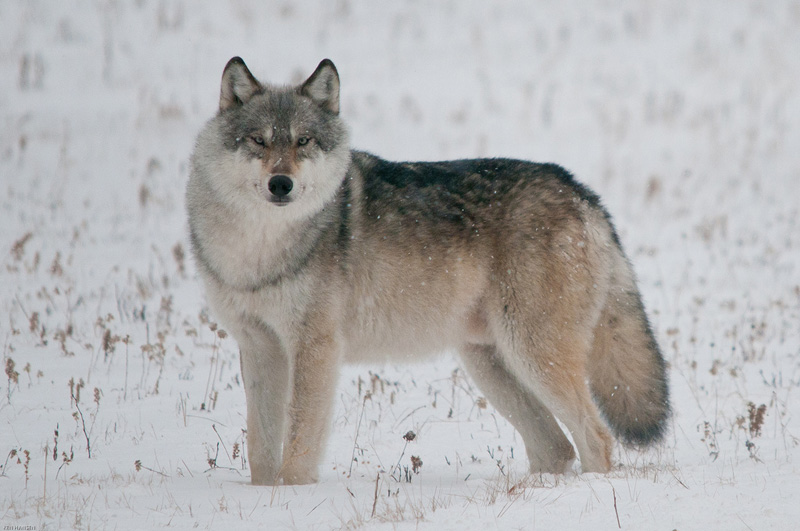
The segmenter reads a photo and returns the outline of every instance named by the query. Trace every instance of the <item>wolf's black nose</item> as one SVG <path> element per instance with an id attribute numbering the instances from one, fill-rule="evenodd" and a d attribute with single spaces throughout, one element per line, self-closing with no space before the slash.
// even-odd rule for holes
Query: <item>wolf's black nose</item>
<path id="1" fill-rule="evenodd" d="M 281 198 L 289 194 L 293 187 L 293 181 L 287 175 L 275 175 L 268 181 L 268 188 L 271 193 L 277 197 Z"/>

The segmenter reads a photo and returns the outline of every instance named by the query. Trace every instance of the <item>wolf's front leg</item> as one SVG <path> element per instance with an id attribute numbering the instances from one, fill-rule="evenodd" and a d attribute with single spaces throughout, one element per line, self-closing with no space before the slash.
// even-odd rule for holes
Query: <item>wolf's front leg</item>
<path id="1" fill-rule="evenodd" d="M 304 484 L 316 482 L 319 476 L 318 469 L 329 432 L 341 357 L 341 346 L 332 333 L 322 334 L 317 331 L 307 330 L 308 335 L 299 343 L 295 356 L 292 397 L 289 409 L 289 428 L 284 446 L 283 464 L 279 472 L 284 484 Z"/>
<path id="2" fill-rule="evenodd" d="M 237 338 L 239 342 L 242 375 L 245 388 L 247 413 L 247 439 L 252 485 L 273 485 L 278 483 L 280 466 L 282 459 L 282 445 L 286 431 L 290 390 L 290 361 L 285 350 L 272 330 L 259 330 L 255 332 L 251 330 Z"/>

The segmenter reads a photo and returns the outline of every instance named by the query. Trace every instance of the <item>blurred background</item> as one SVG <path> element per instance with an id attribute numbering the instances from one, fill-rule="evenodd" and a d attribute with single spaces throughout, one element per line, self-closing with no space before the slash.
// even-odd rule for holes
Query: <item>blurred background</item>
<path id="1" fill-rule="evenodd" d="M 142 360 L 137 382 L 142 403 L 172 414 L 172 402 L 157 402 L 158 380 L 180 394 L 196 372 L 195 408 L 218 344 L 191 344 L 188 330 L 205 327 L 204 300 L 189 253 L 183 196 L 195 134 L 217 110 L 221 72 L 230 57 L 240 55 L 262 83 L 299 83 L 326 57 L 334 60 L 341 78 L 341 109 L 355 147 L 394 160 L 423 160 L 505 156 L 560 163 L 600 194 L 610 211 L 635 268 L 657 336 L 671 367 L 676 414 L 667 452 L 657 462 L 703 482 L 707 464 L 718 463 L 718 477 L 746 476 L 731 463 L 757 464 L 741 439 L 748 403 L 765 404 L 773 427 L 759 442 L 760 458 L 778 470 L 797 457 L 798 408 L 792 392 L 800 378 L 800 2 L 796 0 L 707 1 L 391 1 L 75 1 L 0 1 L 0 332 L 6 358 L 48 367 L 46 378 L 16 391 L 25 408 L 0 408 L 6 425 L 47 419 L 24 433 L 0 432 L 0 446 L 43 447 L 62 414 L 69 420 L 65 377 L 96 374 L 94 383 L 124 406 L 136 386 L 111 363 L 99 346 L 106 326 L 97 316 L 116 315 L 113 333 L 132 336 L 132 353 L 155 342 L 156 329 L 164 333 L 162 359 Z M 235 393 L 220 395 L 232 412 L 244 408 L 238 381 L 230 380 Z M 358 409 L 338 411 L 336 421 L 350 433 Z M 237 372 L 236 346 L 222 343 L 231 376 Z M 330 459 L 348 461 L 352 440 L 341 441 Z M 455 361 L 426 375 L 447 381 Z M 191 437 L 217 440 L 206 424 Z M 752 479 L 752 500 L 761 495 L 760 479 Z M 231 440 L 241 427 L 241 418 L 233 417 Z M 415 382 L 414 377 L 400 371 L 398 381 Z M 111 436 L 107 453 L 121 452 Z M 169 430 L 175 440 L 196 440 Z M 738 491 L 725 498 L 735 508 Z"/>

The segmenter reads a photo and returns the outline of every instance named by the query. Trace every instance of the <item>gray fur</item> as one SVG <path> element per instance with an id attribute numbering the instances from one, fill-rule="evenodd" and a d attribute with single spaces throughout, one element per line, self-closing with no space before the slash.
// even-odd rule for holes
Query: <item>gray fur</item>
<path id="1" fill-rule="evenodd" d="M 642 306 L 632 270 L 608 216 L 596 195 L 559 166 L 504 159 L 487 159 L 429 163 L 396 163 L 350 149 L 345 126 L 339 116 L 339 76 L 328 59 L 299 87 L 272 87 L 258 83 L 240 59 L 233 59 L 223 73 L 220 110 L 198 136 L 186 195 L 193 250 L 214 313 L 239 342 L 247 402 L 249 457 L 253 484 L 307 483 L 318 480 L 317 470 L 328 431 L 339 365 L 344 362 L 379 363 L 388 359 L 414 360 L 450 349 L 458 350 L 467 369 L 488 399 L 522 434 L 532 472 L 565 472 L 577 454 L 553 418 L 561 420 L 572 434 L 584 471 L 609 471 L 613 441 L 603 419 L 627 442 L 646 445 L 661 438 L 670 409 L 665 367 Z M 288 195 L 278 198 L 269 188 L 275 175 L 290 177 L 294 186 Z"/>

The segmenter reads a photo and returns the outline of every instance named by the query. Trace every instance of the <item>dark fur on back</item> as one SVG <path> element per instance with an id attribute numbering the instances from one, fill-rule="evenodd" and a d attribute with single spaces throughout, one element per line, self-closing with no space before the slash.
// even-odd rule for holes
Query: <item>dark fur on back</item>
<path id="1" fill-rule="evenodd" d="M 539 163 L 503 158 L 469 159 L 435 162 L 391 162 L 363 152 L 354 152 L 353 159 L 354 164 L 368 168 L 364 191 L 365 199 L 375 212 L 381 207 L 383 198 L 401 196 L 405 201 L 396 206 L 402 214 L 411 214 L 407 211 L 411 206 L 421 209 L 420 214 L 471 230 L 482 223 L 483 208 L 490 204 L 502 209 L 513 188 L 524 186 L 539 187 L 551 189 L 558 184 L 566 194 L 585 202 L 602 213 L 611 225 L 615 244 L 620 245 L 619 238 L 611 223 L 610 216 L 601 203 L 599 196 L 586 186 L 575 180 L 572 174 L 562 167 L 551 163 Z"/>

